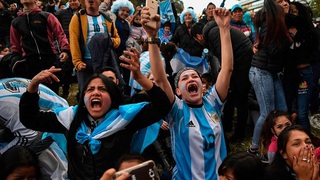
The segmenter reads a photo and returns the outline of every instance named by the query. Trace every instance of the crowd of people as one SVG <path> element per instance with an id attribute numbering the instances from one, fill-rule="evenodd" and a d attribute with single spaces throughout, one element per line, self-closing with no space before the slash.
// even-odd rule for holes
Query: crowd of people
<path id="1" fill-rule="evenodd" d="M 319 165 L 320 157 L 316 151 L 320 144 L 319 138 L 312 133 L 312 127 L 320 127 L 319 91 L 320 53 L 320 26 L 314 22 L 311 8 L 299 2 L 265 0 L 261 9 L 255 13 L 246 11 L 240 4 L 235 4 L 230 10 L 210 2 L 199 17 L 192 7 L 185 8 L 178 16 L 173 3 L 168 0 L 158 2 L 160 7 L 164 3 L 171 5 L 168 11 L 174 15 L 168 18 L 161 7 L 158 15 L 151 16 L 148 7 L 136 6 L 129 0 L 83 0 L 70 0 L 65 4 L 59 0 L 48 1 L 47 4 L 39 0 L 23 0 L 10 4 L 0 0 L 0 175 L 0 179 L 26 178 L 31 179 L 94 179 L 111 180 L 116 172 L 152 159 L 156 164 L 160 179 L 211 179 L 257 180 L 262 179 L 300 179 L 313 180 L 320 179 Z M 230 144 L 241 144 L 248 135 L 253 140 L 245 152 L 230 151 Z M 70 86 L 74 82 L 78 83 L 77 105 L 69 105 L 66 100 L 70 95 Z M 125 173 L 116 180 L 128 179 L 132 175 Z M 249 135 L 247 129 L 253 123 L 253 134 Z M 151 20 L 156 27 L 148 26 Z"/>

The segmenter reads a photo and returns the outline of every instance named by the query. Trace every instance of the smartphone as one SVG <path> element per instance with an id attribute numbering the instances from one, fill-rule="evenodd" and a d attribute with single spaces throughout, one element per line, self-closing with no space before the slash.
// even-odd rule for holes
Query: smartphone
<path id="1" fill-rule="evenodd" d="M 158 10 L 158 0 L 146 0 L 146 7 L 150 8 L 149 9 L 150 15 L 151 18 L 155 16 L 157 14 Z M 147 23 L 146 24 L 146 25 L 154 29 L 156 29 L 157 23 L 156 21 L 151 20 Z"/>
<path id="2" fill-rule="evenodd" d="M 160 180 L 160 178 L 154 162 L 155 161 L 149 160 L 147 161 L 142 163 L 126 169 L 119 171 L 114 174 L 113 179 L 115 179 L 121 175 L 126 172 L 130 174 L 132 176 L 128 179 L 131 180 Z"/>

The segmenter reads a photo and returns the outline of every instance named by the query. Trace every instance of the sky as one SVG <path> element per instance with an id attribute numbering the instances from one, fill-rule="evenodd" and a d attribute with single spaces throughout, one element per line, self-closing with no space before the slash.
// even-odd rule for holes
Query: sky
<path id="1" fill-rule="evenodd" d="M 182 0 L 184 3 L 184 7 L 186 8 L 190 6 L 192 6 L 197 14 L 201 14 L 203 9 L 206 8 L 206 7 L 210 1 L 211 2 L 214 3 L 218 8 L 223 0 Z M 229 9 L 235 4 L 237 4 L 240 2 L 237 0 L 226 0 L 225 3 L 225 7 Z"/>

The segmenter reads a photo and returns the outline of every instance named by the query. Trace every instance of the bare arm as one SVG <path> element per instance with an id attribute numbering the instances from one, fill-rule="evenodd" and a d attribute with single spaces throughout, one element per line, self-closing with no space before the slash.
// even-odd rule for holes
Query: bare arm
<path id="1" fill-rule="evenodd" d="M 130 56 L 130 58 L 126 58 L 125 56 L 120 56 L 120 59 L 123 61 L 129 63 L 127 64 L 121 63 L 120 65 L 125 68 L 131 71 L 131 74 L 134 80 L 135 80 L 140 84 L 143 89 L 147 91 L 151 89 L 153 86 L 153 85 L 152 81 L 142 74 L 140 70 L 140 60 L 139 62 L 140 55 L 137 49 L 135 48 L 130 48 L 132 49 L 130 50 L 134 52 L 126 51 L 123 52 L 123 53 L 128 56 Z"/>
<path id="2" fill-rule="evenodd" d="M 230 34 L 230 12 L 224 8 L 216 8 L 214 11 L 214 16 L 215 20 L 219 27 L 220 34 L 221 48 L 221 69 L 217 79 L 216 84 L 215 86 L 218 94 L 221 100 L 221 101 L 225 101 L 227 96 L 231 77 L 233 69 L 233 53 Z"/>
<path id="3" fill-rule="evenodd" d="M 150 58 L 151 70 L 155 80 L 155 83 L 165 92 L 169 99 L 170 103 L 173 103 L 174 99 L 174 94 L 172 90 L 171 86 L 167 78 L 165 70 L 161 60 L 160 51 L 157 45 L 158 44 L 150 44 L 150 42 L 148 46 L 149 50 Z M 141 12 L 141 23 L 143 27 L 148 35 L 148 37 L 153 37 L 157 36 L 158 30 L 160 26 L 160 19 L 158 15 L 156 17 L 152 17 L 153 19 L 157 21 L 157 28 L 153 29 L 145 25 L 146 22 L 150 21 L 149 9 L 148 7 L 144 7 Z"/>

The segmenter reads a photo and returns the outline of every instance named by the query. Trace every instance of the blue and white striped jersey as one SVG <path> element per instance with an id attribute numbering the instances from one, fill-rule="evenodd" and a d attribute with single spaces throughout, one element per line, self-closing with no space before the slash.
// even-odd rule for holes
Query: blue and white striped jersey
<path id="1" fill-rule="evenodd" d="M 87 38 L 86 42 L 85 53 L 84 58 L 89 59 L 91 59 L 91 55 L 89 50 L 88 48 L 88 44 L 93 36 L 96 34 L 103 33 L 108 33 L 108 30 L 106 25 L 105 22 L 106 21 L 103 15 L 100 14 L 99 16 L 93 16 L 87 15 L 88 24 L 87 25 Z"/>
<path id="2" fill-rule="evenodd" d="M 139 58 L 140 64 L 140 70 L 143 75 L 146 76 L 150 75 L 151 71 L 150 56 L 149 51 L 145 51 L 140 54 L 140 60 Z M 131 90 L 131 96 L 132 96 L 137 92 L 134 89 L 142 90 L 143 89 L 140 84 L 131 77 L 133 76 L 130 76 L 129 85 L 132 89 Z M 163 63 L 164 69 L 165 67 L 165 62 L 163 57 L 161 54 L 162 65 Z"/>
<path id="3" fill-rule="evenodd" d="M 188 106 L 185 102 L 177 97 L 175 97 L 175 101 L 170 113 L 168 114 L 167 119 L 170 125 L 172 148 L 173 153 L 176 164 L 173 174 L 173 179 L 190 179 L 197 180 L 201 179 L 206 180 L 213 180 L 218 179 L 218 168 L 227 155 L 227 151 L 221 121 L 221 113 L 223 105 L 216 91 L 215 86 L 213 86 L 203 98 L 203 105 L 195 107 Z"/>
<path id="4" fill-rule="evenodd" d="M 15 137 L 7 146 L 2 149 L 0 147 L 0 155 L 4 152 L 9 148 L 15 145 L 27 146 L 31 144 L 36 138 L 38 134 L 37 132 L 27 128 L 20 122 L 19 117 L 19 104 L 22 94 L 26 91 L 29 84 L 30 80 L 22 78 L 6 78 L 0 80 L 0 126 L 6 127 L 13 133 Z M 40 94 L 39 105 L 41 110 L 46 110 L 55 109 L 61 107 L 67 107 L 69 106 L 66 100 L 60 97 L 47 87 L 43 85 L 39 85 L 39 96 Z"/>

